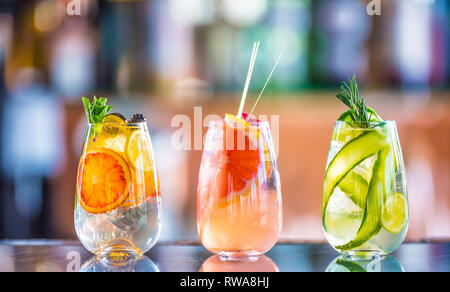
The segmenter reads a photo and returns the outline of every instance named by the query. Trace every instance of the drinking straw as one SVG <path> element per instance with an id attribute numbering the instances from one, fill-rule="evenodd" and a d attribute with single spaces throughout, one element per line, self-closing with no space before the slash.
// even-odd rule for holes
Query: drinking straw
<path id="1" fill-rule="evenodd" d="M 244 90 L 242 95 L 237 117 L 241 117 L 244 107 L 245 101 L 247 94 L 252 75 L 253 70 L 255 62 L 259 47 L 260 41 L 257 41 L 259 42 L 254 43 L 252 54 L 247 76 L 244 88 Z"/>
<path id="2" fill-rule="evenodd" d="M 263 94 L 263 93 L 271 78 L 284 52 L 283 50 L 282 50 L 268 78 L 256 101 L 249 115 L 251 116 L 256 106 L 260 99 Z"/>

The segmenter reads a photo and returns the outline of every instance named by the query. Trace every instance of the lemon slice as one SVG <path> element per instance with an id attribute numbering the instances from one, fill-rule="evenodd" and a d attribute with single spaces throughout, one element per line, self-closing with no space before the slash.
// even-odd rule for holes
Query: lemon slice
<path id="1" fill-rule="evenodd" d="M 127 136 L 128 134 L 126 128 L 126 118 L 122 115 L 117 113 L 113 113 L 106 116 L 102 124 L 102 130 L 96 138 L 94 142 L 94 146 L 101 147 L 105 147 L 115 151 L 122 154 L 125 152 L 125 147 L 127 140 Z"/>
<path id="2" fill-rule="evenodd" d="M 113 113 L 109 114 L 104 118 L 103 123 L 115 123 L 126 124 L 127 122 L 127 120 L 125 116 L 119 113 Z"/>
<path id="3" fill-rule="evenodd" d="M 386 230 L 392 233 L 398 233 L 402 231 L 405 227 L 407 223 L 407 203 L 405 198 L 401 193 L 396 193 L 389 197 L 385 203 L 382 211 L 382 215 L 381 219 L 382 225 Z"/>
<path id="4" fill-rule="evenodd" d="M 123 131 L 123 127 L 127 122 L 126 117 L 119 113 L 111 113 L 113 114 L 109 114 L 104 118 L 103 123 L 103 128 L 102 135 L 113 136 L 114 136 L 118 134 Z"/>
<path id="5" fill-rule="evenodd" d="M 146 134 L 140 131 L 133 131 L 127 142 L 126 150 L 129 162 L 131 166 L 140 171 L 149 172 L 153 170 L 153 162 L 151 144 Z"/>

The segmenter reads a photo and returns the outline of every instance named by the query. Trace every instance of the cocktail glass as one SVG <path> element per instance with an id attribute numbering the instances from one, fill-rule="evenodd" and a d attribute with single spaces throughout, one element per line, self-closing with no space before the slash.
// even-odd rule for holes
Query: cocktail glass
<path id="1" fill-rule="evenodd" d="M 146 123 L 122 123 L 87 124 L 84 144 L 78 169 L 74 217 L 75 227 L 79 240 L 88 250 L 97 255 L 120 259 L 127 259 L 133 256 L 141 255 L 150 249 L 156 242 L 159 236 L 161 227 L 161 203 L 159 181 L 151 142 Z"/>
<path id="2" fill-rule="evenodd" d="M 330 245 L 342 254 L 352 257 L 369 257 L 389 254 L 401 244 L 405 237 L 408 226 L 408 201 L 405 169 L 395 121 L 387 121 L 371 122 L 367 128 L 354 128 L 350 123 L 343 121 L 337 121 L 335 125 L 328 158 L 323 190 L 322 217 L 323 228 L 327 239 Z"/>
<path id="3" fill-rule="evenodd" d="M 247 122 L 229 114 L 225 119 L 211 122 L 205 140 L 203 155 L 200 169 L 197 196 L 197 226 L 201 241 L 208 250 L 216 254 L 230 258 L 255 256 L 263 254 L 272 248 L 278 240 L 282 224 L 282 213 L 280 181 L 274 148 L 268 122 Z"/>

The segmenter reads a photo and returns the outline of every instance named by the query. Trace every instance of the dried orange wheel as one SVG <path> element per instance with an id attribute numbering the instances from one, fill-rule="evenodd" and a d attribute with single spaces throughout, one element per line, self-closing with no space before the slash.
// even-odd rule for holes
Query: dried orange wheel
<path id="1" fill-rule="evenodd" d="M 138 205 L 152 198 L 159 196 L 159 180 L 157 187 L 156 184 L 157 178 L 154 177 L 154 171 L 143 173 L 139 172 L 135 172 L 132 179 L 133 183 L 131 191 L 128 197 L 122 205 L 124 207 L 129 207 L 133 206 Z"/>
<path id="2" fill-rule="evenodd" d="M 131 178 L 129 166 L 120 155 L 113 151 L 106 148 L 97 147 L 87 151 L 80 162 L 79 177 L 77 187 L 80 204 L 87 212 L 96 214 L 110 211 L 121 205 L 126 199 L 129 194 Z"/>

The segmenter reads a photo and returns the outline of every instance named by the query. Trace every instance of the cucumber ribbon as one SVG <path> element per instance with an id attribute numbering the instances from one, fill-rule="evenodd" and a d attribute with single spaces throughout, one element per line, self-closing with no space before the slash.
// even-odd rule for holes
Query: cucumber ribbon
<path id="1" fill-rule="evenodd" d="M 335 189 L 344 178 L 358 165 L 363 161 L 371 156 L 376 155 L 377 157 L 372 170 L 372 176 L 369 185 L 367 195 L 364 202 L 359 203 L 364 207 L 364 214 L 363 219 L 355 239 L 344 245 L 336 246 L 337 249 L 346 250 L 354 248 L 364 243 L 379 231 L 381 227 L 380 218 L 383 199 L 378 196 L 386 192 L 385 173 L 387 156 L 390 152 L 390 148 L 387 142 L 387 137 L 380 131 L 376 129 L 372 129 L 365 132 L 353 139 L 343 146 L 341 150 L 336 154 L 330 163 L 325 173 L 324 192 L 324 197 L 322 207 L 322 217 L 323 225 L 326 230 L 325 217 L 325 213 L 329 200 Z"/>
<path id="2" fill-rule="evenodd" d="M 341 258 L 336 261 L 336 264 L 345 268 L 350 272 L 366 272 L 368 271 L 356 262 Z"/>

